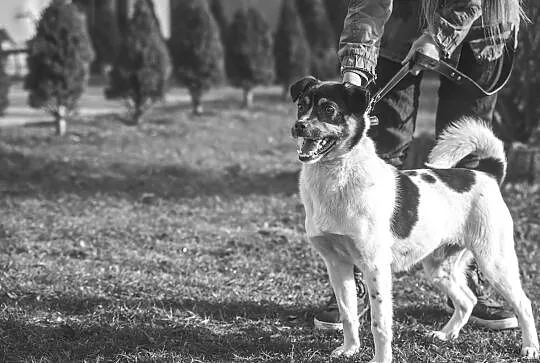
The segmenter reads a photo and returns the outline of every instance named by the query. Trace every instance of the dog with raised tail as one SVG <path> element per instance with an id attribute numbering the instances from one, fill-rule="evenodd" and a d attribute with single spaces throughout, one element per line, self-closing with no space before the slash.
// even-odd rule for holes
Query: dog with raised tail
<path id="1" fill-rule="evenodd" d="M 390 362 L 392 358 L 392 271 L 406 270 L 421 262 L 426 273 L 451 300 L 455 308 L 450 319 L 442 329 L 431 333 L 433 337 L 444 341 L 456 339 L 461 329 L 467 322 L 476 303 L 476 297 L 467 285 L 465 275 L 466 266 L 475 258 L 480 270 L 515 310 L 522 333 L 522 356 L 530 359 L 539 358 L 539 344 L 530 301 L 522 289 L 513 236 L 513 221 L 499 189 L 505 174 L 506 162 L 503 145 L 483 123 L 471 118 L 464 118 L 446 129 L 440 136 L 430 155 L 426 169 L 399 171 L 378 157 L 374 143 L 367 135 L 369 127 L 369 92 L 362 88 L 336 82 L 323 82 L 309 76 L 293 84 L 290 89 L 291 96 L 298 108 L 298 116 L 291 133 L 298 142 L 298 153 L 302 166 L 299 184 L 301 197 L 306 213 L 305 226 L 308 238 L 324 260 L 342 318 L 344 339 L 343 345 L 333 351 L 333 356 L 352 356 L 360 350 L 355 282 L 353 275 L 354 264 L 361 269 L 368 289 L 371 309 L 371 327 L 375 349 L 374 362 Z"/>

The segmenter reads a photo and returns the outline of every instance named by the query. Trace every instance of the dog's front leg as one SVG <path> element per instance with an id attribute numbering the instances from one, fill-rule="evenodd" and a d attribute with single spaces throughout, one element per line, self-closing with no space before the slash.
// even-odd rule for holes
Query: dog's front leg
<path id="1" fill-rule="evenodd" d="M 392 338 L 392 281 L 390 261 L 386 261 L 386 259 L 373 259 L 364 270 L 364 277 L 368 288 L 371 311 L 371 329 L 374 341 L 375 351 L 375 355 L 372 362 L 392 362 L 392 350 L 391 346 Z"/>
<path id="2" fill-rule="evenodd" d="M 360 346 L 358 330 L 359 326 L 357 310 L 357 306 L 356 285 L 354 280 L 352 264 L 336 258 L 325 256 L 325 262 L 332 287 L 334 291 L 342 320 L 343 328 L 344 341 L 343 345 L 339 347 L 332 352 L 332 356 L 343 356 L 350 357 L 358 352 Z"/>

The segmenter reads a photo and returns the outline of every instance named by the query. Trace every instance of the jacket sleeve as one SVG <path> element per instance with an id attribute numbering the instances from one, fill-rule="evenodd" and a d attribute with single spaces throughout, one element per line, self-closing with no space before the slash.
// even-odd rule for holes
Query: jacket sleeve
<path id="1" fill-rule="evenodd" d="M 349 0 L 348 11 L 340 38 L 338 54 L 340 62 L 342 74 L 347 71 L 352 71 L 368 76 L 371 80 L 375 78 L 375 68 L 377 61 L 379 50 L 380 40 L 384 30 L 384 26 L 389 18 L 392 11 L 392 0 Z"/>
<path id="2" fill-rule="evenodd" d="M 434 15 L 433 23 L 429 26 L 428 31 L 434 38 L 446 58 L 448 58 L 463 41 L 467 35 L 474 21 L 480 17 L 482 13 L 482 0 L 447 0 L 441 2 L 442 4 Z"/>

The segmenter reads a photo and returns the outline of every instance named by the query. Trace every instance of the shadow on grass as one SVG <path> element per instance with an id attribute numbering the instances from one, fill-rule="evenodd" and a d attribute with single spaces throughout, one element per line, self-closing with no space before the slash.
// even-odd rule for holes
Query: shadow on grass
<path id="1" fill-rule="evenodd" d="M 56 195 L 60 193 L 72 193 L 82 196 L 92 196 L 97 194 L 114 195 L 137 200 L 143 197 L 178 198 L 194 198 L 200 196 L 211 196 L 264 195 L 281 194 L 290 195 L 297 192 L 298 173 L 291 171 L 268 173 L 253 173 L 242 170 L 226 169 L 222 170 L 204 169 L 194 169 L 188 166 L 176 165 L 140 165 L 120 163 L 99 169 L 81 161 L 72 162 L 55 160 L 51 161 L 37 156 L 27 156 L 20 153 L 2 151 L 0 155 L 0 184 L 2 192 L 14 195 L 39 194 L 44 197 Z"/>
<path id="2" fill-rule="evenodd" d="M 262 356 L 287 357 L 291 351 L 313 353 L 323 362 L 336 343 L 326 335 L 312 330 L 311 320 L 314 307 L 282 305 L 267 301 L 219 301 L 131 298 L 101 298 L 89 296 L 60 296 L 55 298 L 37 300 L 30 298 L 18 300 L 17 306 L 27 311 L 46 311 L 52 318 L 37 321 L 33 319 L 10 318 L 0 322 L 0 332 L 6 333 L 0 358 L 8 361 L 28 358 L 57 360 L 60 356 L 69 360 L 92 359 L 100 357 L 106 360 L 120 356 L 151 360 L 154 353 L 182 359 L 194 359 L 216 361 L 231 361 L 239 357 Z M 416 306 L 396 309 L 396 322 L 412 327 L 402 333 L 409 339 L 423 339 L 416 326 L 420 323 L 430 327 L 446 317 L 440 309 L 427 306 Z M 361 321 L 361 336 L 370 346 L 372 340 L 367 319 Z M 12 301 L 0 299 L 3 304 L 12 306 Z M 299 317 L 294 323 L 289 320 L 291 316 Z M 341 333 L 335 333 L 335 338 L 341 340 Z M 312 347 L 317 347 L 315 354 Z"/>
<path id="3" fill-rule="evenodd" d="M 153 354 L 163 354 L 177 358 L 192 358 L 206 360 L 231 361 L 234 357 L 257 355 L 261 353 L 286 356 L 292 349 L 310 350 L 314 343 L 311 330 L 294 332 L 300 338 L 291 340 L 290 331 L 285 322 L 278 324 L 286 330 L 277 330 L 274 319 L 282 319 L 299 312 L 270 302 L 240 302 L 216 303 L 201 301 L 182 302 L 166 301 L 125 300 L 112 302 L 105 299 L 92 299 L 68 297 L 64 300 L 53 301 L 29 302 L 20 304 L 27 310 L 37 309 L 51 313 L 63 313 L 64 319 L 53 318 L 40 321 L 11 318 L 0 322 L 0 332 L 7 333 L 0 354 L 1 361 L 18 361 L 22 359 L 59 359 L 76 360 L 102 357 L 106 360 L 130 356 L 151 359 Z M 164 316 L 170 311 L 174 311 L 173 315 Z M 125 314 L 127 308 L 130 314 Z"/>

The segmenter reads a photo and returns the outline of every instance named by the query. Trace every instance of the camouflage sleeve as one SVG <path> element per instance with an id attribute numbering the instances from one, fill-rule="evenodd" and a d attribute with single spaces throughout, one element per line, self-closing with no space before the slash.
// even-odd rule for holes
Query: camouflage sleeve
<path id="1" fill-rule="evenodd" d="M 428 30 L 438 44 L 445 57 L 449 57 L 454 51 L 463 41 L 467 35 L 474 21 L 480 17 L 482 12 L 481 8 L 482 0 L 447 0 L 441 2 L 442 4 L 434 15 L 433 21 L 427 21 L 431 24 Z"/>
<path id="2" fill-rule="evenodd" d="M 375 68 L 379 51 L 380 40 L 384 30 L 384 26 L 390 16 L 392 9 L 392 0 L 349 0 L 348 12 L 344 22 L 344 27 L 340 38 L 338 54 L 342 73 L 352 71 L 368 77 L 371 80 L 375 78 Z"/>

